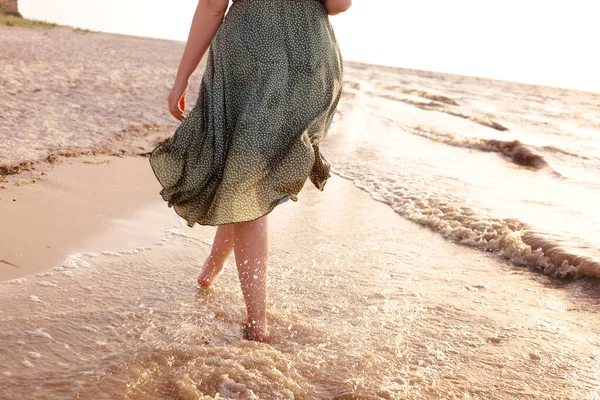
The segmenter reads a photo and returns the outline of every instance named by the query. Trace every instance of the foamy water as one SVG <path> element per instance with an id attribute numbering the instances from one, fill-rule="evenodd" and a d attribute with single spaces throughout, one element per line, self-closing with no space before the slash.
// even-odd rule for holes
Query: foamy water
<path id="1" fill-rule="evenodd" d="M 274 340 L 268 344 L 241 341 L 244 306 L 232 259 L 212 290 L 199 290 L 195 279 L 210 247 L 212 229 L 165 226 L 163 239 L 131 248 L 110 248 L 74 254 L 40 274 L 0 284 L 0 399 L 112 398 L 153 399 L 239 398 L 244 399 L 435 399 L 444 398 L 597 399 L 600 388 L 599 284 L 600 268 L 600 192 L 599 95 L 350 63 L 346 67 L 346 91 L 323 151 L 337 175 L 325 190 L 336 190 L 335 201 L 325 204 L 321 193 L 308 187 L 299 200 L 320 208 L 310 218 L 296 213 L 295 203 L 282 205 L 286 215 L 276 219 L 270 258 L 270 320 Z M 138 152 L 120 139 L 124 135 L 144 137 L 148 128 L 168 129 L 171 124 L 163 101 L 182 46 L 167 42 L 113 35 L 73 33 L 65 29 L 48 32 L 11 30 L 1 80 L 11 100 L 1 127 L 0 161 L 14 163 L 47 156 L 62 149 L 91 150 L 107 145 Z M 382 203 L 357 201 L 350 183 L 335 184 L 341 175 Z M 67 58 L 64 45 L 74 50 Z"/>
<path id="2" fill-rule="evenodd" d="M 270 261 L 270 318 L 273 340 L 268 344 L 240 340 L 244 306 L 232 259 L 212 290 L 198 289 L 194 279 L 210 247 L 210 240 L 185 228 L 169 228 L 160 242 L 139 248 L 73 255 L 48 272 L 2 284 L 0 294 L 0 377 L 3 399 L 111 398 L 160 399 L 238 398 L 243 399 L 316 399 L 561 398 L 596 399 L 599 387 L 600 337 L 594 328 L 600 321 L 596 312 L 598 286 L 561 287 L 496 262 L 493 255 L 479 257 L 471 251 L 453 253 L 453 263 L 446 262 L 453 246 L 434 235 L 426 246 L 436 246 L 438 252 L 420 254 L 417 238 L 404 238 L 395 221 L 375 220 L 378 226 L 368 227 L 369 213 L 359 212 L 364 228 L 350 250 L 327 228 L 307 242 L 300 230 L 289 231 L 285 225 L 276 230 Z M 340 216 L 334 214 L 323 219 L 323 227 L 333 227 Z M 303 251 L 290 253 L 287 242 L 303 243 Z M 380 228 L 386 229 L 386 238 L 380 237 Z M 291 225 L 300 216 L 292 214 Z M 318 199 L 316 192 L 306 200 Z"/>
<path id="3" fill-rule="evenodd" d="M 514 243 L 482 247 L 512 254 L 508 258 L 557 274 L 600 276 L 600 207 L 600 95 L 589 93 L 473 78 L 348 63 L 346 70 L 346 92 L 340 107 L 341 115 L 324 146 L 338 171 L 390 204 L 405 217 L 431 227 L 456 240 L 481 235 L 474 226 L 501 220 L 518 221 L 508 228 L 526 245 L 541 249 L 546 258 L 527 256 L 527 250 L 514 250 Z M 142 144 L 144 137 L 168 136 L 174 126 L 165 105 L 168 84 L 181 52 L 181 43 L 116 35 L 74 33 L 69 28 L 31 31 L 3 27 L 2 43 L 6 51 L 0 61 L 4 74 L 0 81 L 8 100 L 0 130 L 0 165 L 47 158 L 49 154 L 94 151 L 124 153 L 148 152 L 149 143 Z M 446 209 L 468 209 L 482 215 L 467 223 L 439 208 L 438 203 Z M 195 74 L 187 105 L 193 104 L 201 75 Z M 437 218 L 451 221 L 452 227 L 438 227 Z M 456 238 L 456 223 L 466 230 Z M 430 203 L 418 205 L 410 196 L 425 200 Z M 65 45 L 72 49 L 68 54 L 63 51 Z M 400 188 L 407 193 L 398 196 Z"/>
<path id="4" fill-rule="evenodd" d="M 350 82 L 330 146 L 334 166 L 339 174 L 348 178 L 405 217 L 441 233 L 444 237 L 465 245 L 499 253 L 519 265 L 528 265 L 554 275 L 600 277 L 600 173 L 600 95 L 448 75 L 352 65 L 347 70 Z"/>

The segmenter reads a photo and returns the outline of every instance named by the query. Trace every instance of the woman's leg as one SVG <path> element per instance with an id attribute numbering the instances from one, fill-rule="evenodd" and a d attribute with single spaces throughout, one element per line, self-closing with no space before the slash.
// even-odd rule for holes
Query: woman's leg
<path id="1" fill-rule="evenodd" d="M 250 340 L 265 341 L 269 339 L 266 310 L 267 290 L 268 237 L 267 215 L 256 220 L 233 225 L 234 249 L 238 273 L 247 310 L 248 317 L 244 331 L 244 337 Z"/>
<path id="2" fill-rule="evenodd" d="M 222 225 L 217 228 L 210 255 L 206 260 L 204 264 L 202 273 L 198 276 L 198 283 L 204 287 L 209 287 L 222 269 L 226 261 L 234 246 L 233 229 L 233 225 Z"/>

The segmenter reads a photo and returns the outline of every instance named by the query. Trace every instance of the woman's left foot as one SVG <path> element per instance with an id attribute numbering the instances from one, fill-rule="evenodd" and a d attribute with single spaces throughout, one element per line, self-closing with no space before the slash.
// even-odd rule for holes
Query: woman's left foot
<path id="1" fill-rule="evenodd" d="M 203 266 L 203 270 L 197 279 L 199 285 L 206 288 L 210 287 L 214 280 L 218 275 L 221 271 L 225 263 L 218 264 L 213 258 L 214 257 L 209 256 L 206 260 Z"/>

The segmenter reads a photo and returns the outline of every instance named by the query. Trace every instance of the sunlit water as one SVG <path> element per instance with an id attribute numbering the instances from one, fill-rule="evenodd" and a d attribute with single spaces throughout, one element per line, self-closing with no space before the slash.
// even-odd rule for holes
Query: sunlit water
<path id="1" fill-rule="evenodd" d="M 500 253 L 517 264 L 531 266 L 559 276 L 581 276 L 600 277 L 600 118 L 600 95 L 449 75 L 369 67 L 353 64 L 347 68 L 347 97 L 341 108 L 341 115 L 330 143 L 343 152 L 332 150 L 333 164 L 338 173 L 353 180 L 356 185 L 370 192 L 374 198 L 388 203 L 402 216 L 429 227 L 455 242 Z"/>
<path id="2" fill-rule="evenodd" d="M 156 399 L 236 398 L 245 399 L 278 399 L 519 398 L 569 398 L 596 399 L 600 383 L 600 335 L 595 328 L 600 322 L 596 312 L 599 286 L 592 282 L 560 284 L 498 262 L 496 256 L 455 247 L 433 234 L 413 235 L 391 215 L 374 218 L 363 208 L 352 221 L 365 227 L 339 239 L 340 217 L 335 212 L 303 230 L 290 228 L 304 217 L 291 212 L 289 224 L 275 229 L 270 262 L 270 317 L 273 340 L 268 345 L 240 340 L 244 309 L 235 270 L 230 264 L 211 290 L 198 289 L 194 282 L 199 266 L 208 253 L 210 240 L 176 228 L 168 229 L 162 241 L 135 249 L 73 255 L 51 271 L 1 285 L 0 297 L 0 363 L 1 399 L 105 398 Z M 304 201 L 317 201 L 319 193 L 311 193 Z M 302 251 L 288 251 L 295 243 L 302 243 Z"/>
<path id="3" fill-rule="evenodd" d="M 323 211 L 310 223 L 288 203 L 276 212 L 270 263 L 270 319 L 274 338 L 268 345 L 240 340 L 244 306 L 232 260 L 212 290 L 199 290 L 194 280 L 209 250 L 212 230 L 166 227 L 164 240 L 134 249 L 110 248 L 106 252 L 78 254 L 40 274 L 0 284 L 0 399 L 107 398 L 160 399 L 236 398 L 245 399 L 350 399 L 457 398 L 597 399 L 600 388 L 600 318 L 596 312 L 600 298 L 599 275 L 600 189 L 599 100 L 598 95 L 460 77 L 348 64 L 346 68 L 346 92 L 323 152 L 336 173 L 366 191 L 364 203 L 348 204 L 354 186 L 332 182 L 325 190 L 337 190 L 337 203 L 326 204 L 315 189 L 308 188 L 299 201 L 318 203 Z M 107 36 L 79 37 L 58 30 L 56 36 L 83 49 Z M 145 67 L 156 78 L 153 88 L 163 90 L 168 68 L 146 62 Z M 6 147 L 30 148 L 28 140 L 6 125 Z M 151 41 L 132 42 L 126 37 L 110 37 L 110 43 L 129 44 L 126 51 L 143 53 Z M 77 131 L 77 147 L 97 146 L 86 126 Z M 152 103 L 153 124 L 164 125 L 164 103 L 143 98 Z M 98 60 L 77 49 L 72 56 L 100 68 L 112 59 Z M 159 40 L 154 48 L 175 60 L 181 51 Z M 26 110 L 30 95 L 14 93 L 15 103 Z M 145 76 L 133 74 L 127 78 L 144 88 Z M 113 84 L 124 89 L 126 82 L 116 77 Z M 70 132 L 56 125 L 59 137 Z M 43 60 L 29 68 L 52 65 Z M 139 107 L 137 97 L 126 104 Z M 98 114 L 88 114 L 94 125 Z M 34 151 L 44 154 L 49 145 Z"/>

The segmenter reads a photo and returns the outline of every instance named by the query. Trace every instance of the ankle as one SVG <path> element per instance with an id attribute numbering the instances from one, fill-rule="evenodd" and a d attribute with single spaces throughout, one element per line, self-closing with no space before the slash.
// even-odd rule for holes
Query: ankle
<path id="1" fill-rule="evenodd" d="M 247 320 L 243 327 L 243 335 L 244 339 L 249 340 L 263 342 L 267 342 L 270 338 L 270 333 L 268 329 L 267 322 L 266 320 L 261 322 L 254 320 Z"/>
<path id="2" fill-rule="evenodd" d="M 267 332 L 268 330 L 268 324 L 266 319 L 265 319 L 261 321 L 248 319 L 245 323 L 245 327 L 253 332 Z"/>
<path id="3" fill-rule="evenodd" d="M 213 269 L 219 268 L 224 265 L 225 260 L 222 260 L 221 258 L 213 256 L 214 255 L 209 255 L 206 260 L 204 265 L 208 268 Z"/>

